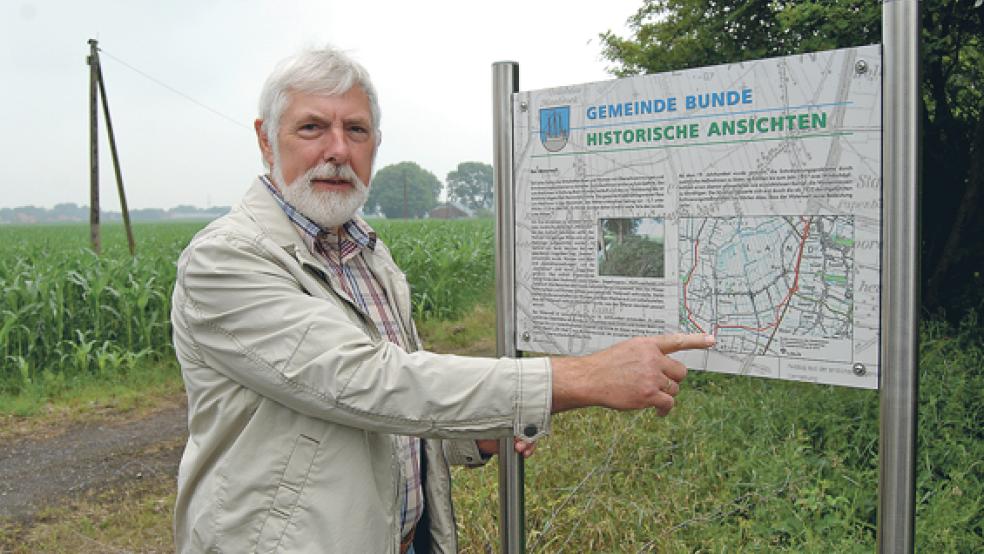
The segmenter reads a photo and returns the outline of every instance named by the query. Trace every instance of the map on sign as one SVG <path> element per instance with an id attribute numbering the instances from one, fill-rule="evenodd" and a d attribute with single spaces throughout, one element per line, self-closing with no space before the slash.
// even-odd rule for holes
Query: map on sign
<path id="1" fill-rule="evenodd" d="M 733 217 L 683 218 L 680 223 L 680 266 L 686 270 L 681 278 L 680 324 L 683 331 L 708 333 L 717 336 L 719 350 L 750 354 L 790 355 L 795 347 L 784 345 L 777 337 L 852 339 L 853 311 L 853 219 L 849 216 L 772 216 L 768 217 Z"/>
<path id="2" fill-rule="evenodd" d="M 632 336 L 698 331 L 714 335 L 718 341 L 712 350 L 674 355 L 693 369 L 877 389 L 879 368 L 881 157 L 881 62 L 879 46 L 861 47 L 518 93 L 513 98 L 514 171 L 516 190 L 516 343 L 521 351 L 566 354 L 590 353 Z"/>

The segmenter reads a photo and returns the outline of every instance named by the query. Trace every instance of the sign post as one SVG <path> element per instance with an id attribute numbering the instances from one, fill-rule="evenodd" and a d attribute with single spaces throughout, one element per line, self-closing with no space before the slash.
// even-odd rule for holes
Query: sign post
<path id="1" fill-rule="evenodd" d="M 883 64 L 884 70 L 883 143 L 882 271 L 881 356 L 883 370 L 880 388 L 880 457 L 878 528 L 878 551 L 882 553 L 910 553 L 914 551 L 915 485 L 918 362 L 919 256 L 918 178 L 920 173 L 919 70 L 920 19 L 918 0 L 886 0 L 883 4 Z"/>
<path id="2" fill-rule="evenodd" d="M 497 294 L 496 300 L 497 316 L 496 332 L 498 356 L 518 357 L 515 335 L 515 270 L 514 233 L 515 225 L 512 96 L 518 89 L 518 64 L 514 62 L 495 62 L 493 66 L 494 185 L 496 205 L 496 272 Z M 499 481 L 501 553 L 506 554 L 520 554 L 525 553 L 523 457 L 514 451 L 512 436 L 500 440 Z"/>

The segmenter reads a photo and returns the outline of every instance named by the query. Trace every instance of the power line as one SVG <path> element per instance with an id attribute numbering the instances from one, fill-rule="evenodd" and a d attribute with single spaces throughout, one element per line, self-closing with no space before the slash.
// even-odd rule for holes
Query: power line
<path id="1" fill-rule="evenodd" d="M 202 108 L 207 110 L 242 128 L 252 130 L 250 127 L 223 113 L 199 101 L 187 94 L 171 86 L 152 76 L 104 50 L 103 48 L 99 48 L 100 52 L 110 58 L 144 77 L 195 104 Z"/>

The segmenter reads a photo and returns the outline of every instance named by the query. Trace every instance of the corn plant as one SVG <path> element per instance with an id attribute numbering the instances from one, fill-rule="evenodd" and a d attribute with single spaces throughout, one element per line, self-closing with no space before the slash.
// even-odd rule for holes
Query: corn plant
<path id="1" fill-rule="evenodd" d="M 129 257 L 120 227 L 111 225 L 104 227 L 105 254 L 97 257 L 87 246 L 88 230 L 80 225 L 8 226 L 0 229 L 0 359 L 0 389 L 13 394 L 32 385 L 40 386 L 82 374 L 105 375 L 131 367 L 135 360 L 171 357 L 169 312 L 171 291 L 175 276 L 175 260 L 201 223 L 140 225 L 136 226 L 139 249 L 136 257 Z"/>
<path id="2" fill-rule="evenodd" d="M 422 319 L 431 318 L 446 319 L 459 315 L 489 294 L 494 283 L 494 240 L 492 219 L 474 220 L 375 221 L 371 223 L 390 248 L 398 265 L 406 272 L 412 291 L 415 317 Z"/>
<path id="3" fill-rule="evenodd" d="M 171 358 L 170 300 L 176 274 L 176 259 L 202 223 L 157 223 L 136 225 L 138 252 L 134 258 L 128 254 L 122 228 L 112 225 L 104 226 L 104 253 L 98 257 L 87 247 L 88 231 L 83 225 L 0 226 L 0 392 L 16 393 L 32 386 L 61 386 L 75 376 L 88 375 L 105 378 L 145 360 Z M 416 318 L 449 318 L 460 314 L 489 294 L 494 281 L 493 258 L 493 230 L 491 220 L 444 221 L 371 221 L 392 252 L 399 266 L 408 274 Z"/>

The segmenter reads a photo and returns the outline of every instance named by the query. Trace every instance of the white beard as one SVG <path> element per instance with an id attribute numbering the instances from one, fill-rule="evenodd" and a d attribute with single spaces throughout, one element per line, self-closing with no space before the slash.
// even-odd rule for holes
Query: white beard
<path id="1" fill-rule="evenodd" d="M 331 229 L 339 226 L 352 219 L 355 214 L 365 203 L 369 194 L 368 186 L 363 183 L 348 164 L 340 166 L 327 162 L 312 168 L 286 186 L 279 168 L 279 159 L 275 159 L 273 175 L 273 179 L 285 200 L 306 217 L 325 229 Z M 350 181 L 354 185 L 351 191 L 316 191 L 310 182 L 315 179 L 327 179 L 333 177 L 342 178 Z"/>

